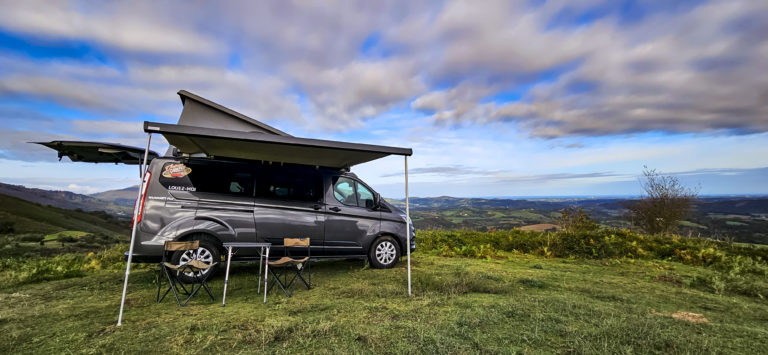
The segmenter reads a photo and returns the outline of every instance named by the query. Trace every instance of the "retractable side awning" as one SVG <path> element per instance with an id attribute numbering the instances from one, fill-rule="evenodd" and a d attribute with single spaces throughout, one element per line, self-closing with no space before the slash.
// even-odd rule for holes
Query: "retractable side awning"
<path id="1" fill-rule="evenodd" d="M 76 141 L 53 141 L 49 142 L 32 142 L 57 150 L 59 159 L 66 156 L 73 162 L 114 163 L 122 163 L 132 165 L 141 164 L 144 156 L 144 148 L 131 147 L 119 144 L 94 142 Z M 151 160 L 158 157 L 157 152 L 149 151 L 147 160 Z"/>
<path id="2" fill-rule="evenodd" d="M 390 155 L 411 156 L 413 151 L 409 148 L 403 148 L 323 140 L 250 132 L 246 132 L 150 122 L 144 121 L 144 132 L 162 134 L 169 143 L 185 154 L 204 154 L 211 157 L 223 157 L 321 166 L 335 168 L 346 168 Z"/>

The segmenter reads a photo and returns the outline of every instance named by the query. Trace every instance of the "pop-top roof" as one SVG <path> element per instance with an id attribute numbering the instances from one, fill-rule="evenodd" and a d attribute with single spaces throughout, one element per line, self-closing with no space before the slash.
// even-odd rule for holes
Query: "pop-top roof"
<path id="1" fill-rule="evenodd" d="M 249 132 L 257 132 L 285 136 L 290 136 L 290 135 L 275 128 L 228 108 L 189 92 L 181 89 L 178 93 L 184 106 L 178 122 L 178 124 L 182 125 L 220 129 L 225 129 Z"/>

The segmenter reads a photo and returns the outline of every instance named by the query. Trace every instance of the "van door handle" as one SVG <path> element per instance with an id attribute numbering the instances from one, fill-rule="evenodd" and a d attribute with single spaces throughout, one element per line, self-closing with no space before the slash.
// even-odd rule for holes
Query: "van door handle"
<path id="1" fill-rule="evenodd" d="M 329 208 L 331 211 L 338 212 L 342 210 L 338 207 L 330 207 L 332 208 Z"/>

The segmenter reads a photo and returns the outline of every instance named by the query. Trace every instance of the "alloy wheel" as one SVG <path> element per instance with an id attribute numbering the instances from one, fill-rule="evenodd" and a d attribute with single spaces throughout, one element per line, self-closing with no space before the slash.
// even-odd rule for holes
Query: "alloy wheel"
<path id="1" fill-rule="evenodd" d="M 392 242 L 388 241 L 382 241 L 376 248 L 376 256 L 377 260 L 382 264 L 387 265 L 391 264 L 394 260 L 396 256 L 396 251 L 395 247 Z"/>

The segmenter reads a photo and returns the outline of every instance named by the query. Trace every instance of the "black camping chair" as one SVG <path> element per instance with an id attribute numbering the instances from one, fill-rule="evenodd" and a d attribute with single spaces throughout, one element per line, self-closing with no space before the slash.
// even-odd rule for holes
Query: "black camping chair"
<path id="1" fill-rule="evenodd" d="M 268 291 L 272 289 L 276 283 L 288 297 L 291 297 L 293 292 L 292 287 L 296 279 L 300 280 L 308 290 L 311 289 L 311 257 L 310 238 L 284 238 L 284 244 L 285 256 L 277 260 L 268 262 L 268 268 L 272 278 L 268 286 Z M 298 258 L 292 257 L 290 250 L 297 247 L 306 247 L 306 257 Z M 308 279 L 304 278 L 305 269 Z M 288 275 L 292 275 L 292 279 L 288 280 Z"/>
<path id="2" fill-rule="evenodd" d="M 176 301 L 179 306 L 184 306 L 199 292 L 202 287 L 207 292 L 213 301 L 214 297 L 207 283 L 208 278 L 213 272 L 204 272 L 214 266 L 217 263 L 207 264 L 199 260 L 192 260 L 186 263 L 179 265 L 175 265 L 169 262 L 169 256 L 178 251 L 185 252 L 195 252 L 199 247 L 199 241 L 176 242 L 170 241 L 165 241 L 164 246 L 163 257 L 160 263 L 157 278 L 158 288 L 156 302 L 160 303 L 168 293 L 172 291 Z M 184 283 L 179 276 L 183 274 L 191 275 L 193 279 L 192 286 L 189 290 L 185 287 Z M 160 293 L 163 285 L 161 274 L 164 275 L 168 283 L 168 287 L 161 297 Z M 189 297 L 182 303 L 180 300 L 179 292 Z"/>

